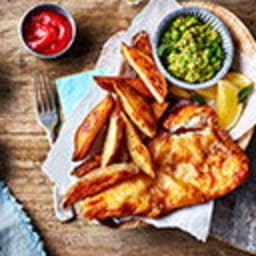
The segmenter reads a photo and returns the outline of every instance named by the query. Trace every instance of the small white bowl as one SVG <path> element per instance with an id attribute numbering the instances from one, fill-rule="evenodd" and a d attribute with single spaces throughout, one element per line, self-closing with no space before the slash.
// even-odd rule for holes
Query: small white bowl
<path id="1" fill-rule="evenodd" d="M 207 88 L 212 86 L 217 83 L 220 79 L 224 77 L 229 70 L 232 64 L 234 53 L 234 45 L 229 31 L 225 24 L 216 16 L 207 10 L 195 7 L 186 7 L 170 13 L 164 17 L 157 27 L 152 40 L 154 58 L 158 67 L 167 79 L 171 83 L 180 87 L 191 90 L 198 89 Z M 185 14 L 192 14 L 198 16 L 204 22 L 208 24 L 216 30 L 217 30 L 222 38 L 222 47 L 225 52 L 225 57 L 222 68 L 217 72 L 213 78 L 207 81 L 199 83 L 189 83 L 178 79 L 172 75 L 167 71 L 157 53 L 158 48 L 161 35 L 163 31 L 170 22 L 177 17 Z"/>
<path id="2" fill-rule="evenodd" d="M 44 3 L 34 6 L 26 12 L 25 13 L 22 17 L 20 21 L 20 23 L 18 27 L 18 33 L 21 41 L 25 49 L 29 52 L 36 57 L 43 59 L 54 59 L 64 55 L 71 47 L 73 44 L 75 40 L 77 34 L 77 30 L 75 21 L 71 13 L 67 10 L 56 4 L 50 3 Z M 52 10 L 66 17 L 69 22 L 71 26 L 72 31 L 72 35 L 69 44 L 61 51 L 55 54 L 49 54 L 51 55 L 46 54 L 42 54 L 35 51 L 28 46 L 24 38 L 24 25 L 26 21 L 27 18 L 35 12 L 39 11 L 41 10 Z"/>

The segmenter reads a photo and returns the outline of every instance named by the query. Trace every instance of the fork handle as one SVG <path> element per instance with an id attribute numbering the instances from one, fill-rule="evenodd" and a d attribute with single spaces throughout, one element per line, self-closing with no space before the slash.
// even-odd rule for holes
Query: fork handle
<path id="1" fill-rule="evenodd" d="M 50 144 L 51 145 L 53 145 L 56 139 L 56 135 L 54 127 L 53 129 L 47 129 L 47 137 Z"/>

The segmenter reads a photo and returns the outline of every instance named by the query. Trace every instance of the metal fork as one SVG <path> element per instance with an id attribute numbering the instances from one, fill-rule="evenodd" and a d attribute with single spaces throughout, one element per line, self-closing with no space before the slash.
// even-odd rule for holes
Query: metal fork
<path id="1" fill-rule="evenodd" d="M 56 98 L 56 93 L 55 88 L 49 78 L 49 76 L 44 73 L 39 73 L 34 78 L 34 83 L 36 98 L 36 103 L 38 116 L 38 120 L 40 124 L 45 130 L 47 133 L 47 137 L 51 145 L 55 140 L 56 136 L 55 132 L 55 128 L 58 122 L 58 116 Z M 61 202 L 60 189 L 56 184 L 53 191 L 54 203 L 54 207 L 55 213 L 58 219 L 63 222 L 67 221 L 73 218 L 74 214 L 72 209 L 63 209 Z"/>
<path id="2" fill-rule="evenodd" d="M 39 73 L 41 74 L 37 74 L 34 78 L 34 83 L 36 98 L 36 103 L 38 118 L 39 123 L 42 127 L 46 131 L 48 139 L 51 145 L 55 140 L 55 128 L 58 122 L 58 117 L 56 101 L 56 94 L 55 89 L 52 82 L 50 81 L 49 76 L 44 73 Z"/>

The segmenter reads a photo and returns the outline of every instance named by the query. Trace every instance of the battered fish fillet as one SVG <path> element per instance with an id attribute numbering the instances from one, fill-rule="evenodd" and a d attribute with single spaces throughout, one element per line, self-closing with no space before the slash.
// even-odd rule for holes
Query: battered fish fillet
<path id="1" fill-rule="evenodd" d="M 181 107 L 168 117 L 164 122 L 164 126 L 166 130 L 161 130 L 157 136 L 152 140 L 148 144 L 155 166 L 156 179 L 151 179 L 142 174 L 137 174 L 135 177 L 129 178 L 91 197 L 87 197 L 80 205 L 81 212 L 85 218 L 102 220 L 113 217 L 124 217 L 137 215 L 148 217 L 158 217 L 166 214 L 176 209 L 205 202 L 211 199 L 223 196 L 236 188 L 246 179 L 249 174 L 248 159 L 238 145 L 233 142 L 227 133 L 219 128 L 216 122 L 216 114 L 209 106 L 194 106 L 190 105 Z"/>
<path id="2" fill-rule="evenodd" d="M 137 166 L 132 163 L 120 163 L 118 164 L 114 164 L 107 167 L 96 169 L 92 172 L 86 175 L 70 187 L 63 198 L 63 207 L 65 208 L 69 207 L 78 202 L 82 200 L 86 197 L 91 196 L 116 184 L 136 175 L 139 171 Z"/>
<path id="3" fill-rule="evenodd" d="M 147 215 L 151 212 L 154 198 L 150 192 L 150 191 L 153 186 L 153 181 L 148 177 L 142 174 L 126 181 L 118 184 L 112 188 L 101 193 L 93 197 L 89 198 L 82 202 L 79 206 L 81 208 L 82 212 L 81 211 L 82 216 L 88 219 L 95 219 L 102 220 L 106 219 L 110 217 L 116 217 L 136 215 Z"/>

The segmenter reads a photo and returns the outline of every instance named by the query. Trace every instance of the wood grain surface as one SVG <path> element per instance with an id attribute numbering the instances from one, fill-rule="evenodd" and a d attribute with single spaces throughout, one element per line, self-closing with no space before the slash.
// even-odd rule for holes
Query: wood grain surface
<path id="1" fill-rule="evenodd" d="M 142 7 L 133 8 L 128 6 L 125 0 L 80 0 L 72 1 L 64 0 L 54 1 L 69 9 L 74 15 L 78 25 L 79 33 L 76 44 L 67 56 L 58 60 L 50 61 L 42 61 L 33 57 L 22 48 L 17 35 L 17 28 L 18 22 L 23 12 L 33 5 L 43 1 L 31 0 L 0 0 L 0 36 L 1 40 L 0 53 L 0 159 L 1 166 L 0 177 L 6 177 L 7 182 L 14 194 L 22 204 L 31 217 L 44 241 L 48 255 L 60 256 L 101 255 L 120 255 L 124 256 L 143 255 L 160 255 L 191 256 L 197 255 L 222 256 L 237 256 L 248 255 L 225 244 L 211 237 L 208 242 L 204 244 L 177 230 L 157 230 L 150 227 L 143 227 L 137 230 L 115 230 L 100 226 L 87 226 L 81 221 L 76 221 L 72 223 L 60 224 L 54 216 L 52 206 L 52 193 L 51 182 L 40 172 L 40 165 L 45 158 L 49 149 L 48 143 L 44 133 L 37 123 L 35 116 L 34 93 L 32 82 L 32 75 L 39 71 L 46 70 L 54 77 L 58 77 L 93 68 L 103 43 L 116 32 L 127 27 L 130 21 Z M 255 34 L 256 32 L 256 17 L 255 0 L 220 0 L 215 2 L 221 3 L 236 13 Z M 253 151 L 252 146 L 249 150 L 251 156 Z M 233 193 L 228 202 L 232 203 Z M 218 205 L 227 201 L 219 200 Z"/>

